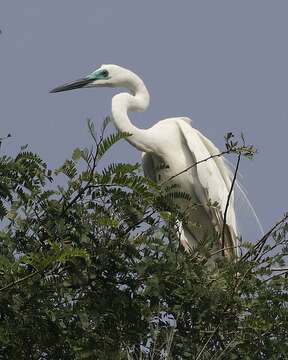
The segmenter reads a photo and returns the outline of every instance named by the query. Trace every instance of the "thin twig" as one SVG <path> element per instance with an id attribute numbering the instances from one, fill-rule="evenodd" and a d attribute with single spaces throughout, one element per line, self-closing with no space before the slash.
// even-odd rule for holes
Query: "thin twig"
<path id="1" fill-rule="evenodd" d="M 283 272 L 282 272 L 276 275 L 273 275 L 268 278 L 264 280 L 263 279 L 263 283 L 265 283 L 275 278 L 278 278 L 282 276 L 282 275 L 286 275 L 288 274 L 288 270 Z"/>
<path id="2" fill-rule="evenodd" d="M 237 246 L 230 246 L 222 248 L 216 251 L 211 254 L 210 254 L 209 258 L 221 252 L 225 252 L 223 251 L 233 249 L 240 248 L 240 245 L 235 245 Z"/>
<path id="3" fill-rule="evenodd" d="M 219 328 L 220 327 L 220 323 L 215 329 L 204 345 L 201 350 L 196 356 L 195 360 L 201 359 L 200 358 L 200 357 L 208 344 L 215 334 Z"/>
<path id="4" fill-rule="evenodd" d="M 163 185 L 172 180 L 178 176 L 188 171 L 192 168 L 198 165 L 211 159 L 216 157 L 220 157 L 231 152 L 231 150 L 227 150 L 220 153 L 212 155 L 206 158 L 194 163 L 186 168 L 180 172 L 172 176 L 166 180 L 162 183 L 160 184 Z"/>
<path id="5" fill-rule="evenodd" d="M 126 228 L 123 234 L 124 236 L 126 235 L 132 230 L 144 222 L 148 219 L 157 212 L 155 211 L 157 210 L 153 210 L 153 211 L 147 214 L 147 212 L 143 215 L 146 215 L 140 219 L 135 223 L 131 225 Z"/>
<path id="6" fill-rule="evenodd" d="M 92 166 L 90 170 L 90 177 L 87 182 L 85 186 L 81 189 L 80 189 L 78 193 L 65 207 L 63 205 L 62 215 L 73 205 L 77 202 L 82 195 L 87 191 L 93 179 L 93 174 L 96 168 L 97 164 L 97 160 L 98 156 L 99 148 L 103 140 L 104 135 L 103 132 L 105 130 L 103 130 L 100 136 L 99 142 L 97 142 L 95 135 L 92 135 L 93 138 L 96 144 L 96 149 L 95 154 L 93 158 L 93 161 Z"/>
<path id="7" fill-rule="evenodd" d="M 237 283 L 236 281 L 236 283 L 233 290 L 233 294 L 235 294 L 239 287 L 245 279 L 248 274 L 252 271 L 255 265 L 254 264 L 250 266 L 249 267 L 245 272 L 244 275 L 240 278 L 239 279 Z"/>
<path id="8" fill-rule="evenodd" d="M 237 340 L 237 332 L 236 335 L 235 334 L 234 339 L 231 340 L 231 341 L 219 355 L 216 359 L 216 360 L 220 360 L 227 351 L 228 349 L 232 347 Z M 211 360 L 212 360 L 215 358 L 213 357 Z"/>
<path id="9" fill-rule="evenodd" d="M 22 278 L 12 282 L 5 286 L 1 288 L 0 287 L 0 292 L 1 292 L 21 283 L 31 278 L 40 273 L 40 270 L 38 270 Z"/>
<path id="10" fill-rule="evenodd" d="M 168 338 L 166 350 L 166 357 L 168 360 L 170 353 L 171 349 L 174 336 L 176 332 L 175 328 L 172 328 L 170 331 L 169 335 L 168 333 Z"/>
<path id="11" fill-rule="evenodd" d="M 267 254 L 270 253 L 276 248 L 286 243 L 287 242 L 286 239 L 283 239 L 281 242 L 277 243 L 270 247 L 266 250 L 261 253 L 259 252 L 262 251 L 263 246 L 262 245 L 260 251 L 258 251 L 258 254 L 254 256 L 253 261 L 257 260 L 258 264 L 259 262 L 260 264 L 262 259 L 262 263 L 267 261 L 265 260 L 270 257 L 269 256 L 265 258 L 263 257 Z M 282 257 L 287 256 L 287 254 L 283 253 L 281 253 Z"/>
<path id="12" fill-rule="evenodd" d="M 153 346 L 152 350 L 151 359 L 152 360 L 154 359 L 154 355 L 156 351 L 156 347 L 159 331 L 159 324 L 157 324 L 157 326 L 154 332 L 153 337 Z"/>
<path id="13" fill-rule="evenodd" d="M 287 212 L 282 219 L 272 226 L 268 232 L 253 246 L 253 249 L 249 250 L 246 254 L 242 256 L 241 261 L 246 260 L 252 253 L 252 252 L 256 250 L 260 247 L 260 252 L 263 247 L 268 239 L 278 226 L 284 223 L 288 218 L 288 212 Z"/>
<path id="14" fill-rule="evenodd" d="M 230 200 L 233 190 L 236 179 L 241 157 L 241 153 L 238 154 L 237 162 L 235 170 L 233 179 L 231 185 L 229 193 L 227 199 L 224 214 L 222 232 L 221 238 L 222 240 L 221 247 L 224 249 L 225 244 L 225 230 L 227 218 L 227 214 L 229 206 Z M 225 255 L 224 251 L 225 250 L 223 250 L 222 254 Z"/>

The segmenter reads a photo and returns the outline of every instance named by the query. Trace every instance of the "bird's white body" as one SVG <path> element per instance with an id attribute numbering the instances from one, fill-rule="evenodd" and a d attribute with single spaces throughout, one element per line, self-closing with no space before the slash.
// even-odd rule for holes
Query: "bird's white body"
<path id="1" fill-rule="evenodd" d="M 149 106 L 149 94 L 142 80 L 131 71 L 115 65 L 102 65 L 100 68 L 84 79 L 56 88 L 52 92 L 68 90 L 79 87 L 113 86 L 126 87 L 130 93 L 121 93 L 114 96 L 112 100 L 112 113 L 114 124 L 119 131 L 131 133 L 127 140 L 128 142 L 142 152 L 144 174 L 159 184 L 177 185 L 176 191 L 189 194 L 190 201 L 180 198 L 175 200 L 184 212 L 188 212 L 189 218 L 185 225 L 179 222 L 180 241 L 187 250 L 194 247 L 197 243 L 210 235 L 216 234 L 213 250 L 220 250 L 223 244 L 220 234 L 222 233 L 224 213 L 231 186 L 231 179 L 229 170 L 221 157 L 215 157 L 191 167 L 192 165 L 213 155 L 219 154 L 219 151 L 212 142 L 191 126 L 191 120 L 185 117 L 173 118 L 162 120 L 149 129 L 141 129 L 133 125 L 128 116 L 129 111 L 143 111 Z M 237 255 L 237 231 L 232 194 L 227 212 L 224 247 L 229 248 L 225 253 Z M 190 166 L 189 170 L 182 172 Z"/>
<path id="2" fill-rule="evenodd" d="M 197 130 L 191 127 L 191 120 L 187 118 L 170 118 L 159 122 L 149 130 L 150 139 L 156 139 L 151 144 L 151 150 L 142 154 L 144 173 L 153 180 L 161 184 L 178 186 L 172 190 L 179 191 L 190 195 L 189 201 L 181 198 L 175 200 L 182 210 L 187 214 L 189 219 L 185 226 L 180 227 L 181 232 L 180 236 L 181 242 L 186 249 L 196 246 L 201 240 L 213 234 L 217 237 L 215 233 L 222 234 L 223 217 L 231 184 L 229 172 L 222 158 L 213 158 L 192 167 L 192 165 L 219 153 L 218 149 L 205 137 Z M 225 232 L 226 242 L 226 247 L 236 246 L 236 221 L 232 198 L 231 204 L 228 209 L 226 221 L 228 231 Z M 218 236 L 219 242 L 213 246 L 215 252 L 221 248 L 222 239 Z M 213 206 L 216 201 L 218 205 Z M 186 171 L 182 171 L 191 167 Z"/>

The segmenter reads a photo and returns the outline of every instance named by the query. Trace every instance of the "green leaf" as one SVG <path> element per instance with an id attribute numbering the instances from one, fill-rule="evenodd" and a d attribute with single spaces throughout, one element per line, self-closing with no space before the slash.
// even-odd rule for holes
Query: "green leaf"
<path id="1" fill-rule="evenodd" d="M 72 159 L 75 161 L 76 161 L 80 160 L 82 156 L 82 152 L 80 148 L 76 148 L 76 150 L 75 148 L 72 155 Z"/>
<path id="2" fill-rule="evenodd" d="M 98 146 L 97 153 L 97 159 L 100 160 L 107 151 L 115 144 L 120 140 L 128 137 L 132 135 L 131 134 L 123 132 L 118 132 L 113 134 L 112 134 L 104 139 L 102 141 Z"/>

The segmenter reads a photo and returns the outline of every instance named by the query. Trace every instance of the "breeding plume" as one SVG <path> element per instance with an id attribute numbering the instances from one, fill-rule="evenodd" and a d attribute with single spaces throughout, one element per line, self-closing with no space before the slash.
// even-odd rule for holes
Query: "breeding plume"
<path id="1" fill-rule="evenodd" d="M 53 93 L 81 88 L 94 87 L 124 87 L 130 92 L 125 92 L 115 95 L 112 99 L 112 115 L 115 126 L 120 131 L 132 134 L 126 140 L 134 147 L 143 152 L 142 159 L 144 174 L 156 182 L 167 186 L 174 185 L 178 192 L 189 194 L 189 200 L 180 198 L 174 200 L 188 216 L 184 224 L 179 221 L 178 226 L 180 234 L 180 240 L 185 249 L 192 249 L 205 239 L 214 239 L 212 250 L 218 251 L 223 247 L 221 235 L 226 204 L 231 185 L 231 180 L 229 171 L 221 157 L 214 157 L 206 161 L 200 162 L 212 155 L 219 154 L 219 151 L 211 141 L 191 126 L 191 119 L 184 117 L 171 118 L 160 121 L 148 129 L 141 129 L 132 124 L 128 116 L 128 112 L 143 111 L 149 106 L 149 93 L 143 82 L 136 74 L 129 70 L 116 65 L 102 65 L 101 67 L 85 77 L 73 82 L 62 85 L 52 90 Z M 234 206 L 232 194 L 227 214 L 224 235 L 224 246 L 227 250 L 222 253 L 228 255 L 237 255 L 237 248 L 238 244 Z M 192 167 L 190 166 L 199 162 L 200 163 Z"/>

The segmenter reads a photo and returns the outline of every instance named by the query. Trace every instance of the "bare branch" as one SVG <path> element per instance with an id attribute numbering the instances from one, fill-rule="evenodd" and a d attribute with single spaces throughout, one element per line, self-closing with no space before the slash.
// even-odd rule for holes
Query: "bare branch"
<path id="1" fill-rule="evenodd" d="M 285 278 L 288 273 L 288 270 L 285 271 L 277 274 L 278 275 L 273 275 L 268 278 L 264 280 L 263 279 L 263 283 L 269 282 L 270 280 L 281 277 L 283 275 L 285 275 Z"/>
<path id="2" fill-rule="evenodd" d="M 19 284 L 35 276 L 40 273 L 40 270 L 38 270 L 22 278 L 12 282 L 5 286 L 1 288 L 0 287 L 0 292 L 4 291 L 5 290 L 9 289 L 14 286 Z"/>
<path id="3" fill-rule="evenodd" d="M 280 271 L 278 272 L 284 271 L 288 271 L 288 268 L 282 267 L 284 268 L 271 268 L 268 270 L 277 272 Z"/>
<path id="4" fill-rule="evenodd" d="M 212 253 L 209 257 L 211 257 L 217 254 L 226 250 L 234 249 L 239 248 L 241 247 L 238 245 L 235 246 L 230 246 L 222 248 Z"/>
<path id="5" fill-rule="evenodd" d="M 199 353 L 197 354 L 196 359 L 196 360 L 200 359 L 203 352 L 209 343 L 210 341 L 216 333 L 218 330 L 220 326 L 220 324 L 218 324 L 218 325 L 212 333 L 211 335 L 206 342 Z"/>
<path id="6" fill-rule="evenodd" d="M 241 153 L 238 154 L 237 162 L 235 170 L 233 179 L 231 185 L 229 193 L 227 199 L 224 213 L 223 222 L 222 233 L 221 237 L 222 241 L 221 247 L 224 248 L 225 244 L 225 230 L 227 218 L 227 214 L 229 206 L 230 200 L 232 194 L 236 179 L 241 157 Z M 224 255 L 224 249 L 223 251 L 223 257 Z"/>
<path id="7" fill-rule="evenodd" d="M 220 157 L 231 152 L 231 150 L 225 150 L 227 151 L 223 151 L 220 153 L 212 155 L 199 161 L 194 163 L 186 168 L 180 172 L 172 176 L 163 182 L 161 185 L 163 185 L 167 183 L 175 178 L 180 175 L 188 171 L 192 168 L 198 165 L 211 159 L 216 157 Z"/>
<path id="8" fill-rule="evenodd" d="M 93 180 L 93 175 L 95 170 L 97 166 L 97 161 L 99 149 L 101 144 L 102 144 L 104 136 L 104 131 L 105 129 L 102 130 L 99 141 L 97 143 L 97 139 L 95 135 L 92 130 L 92 125 L 90 124 L 94 124 L 88 121 L 88 126 L 91 134 L 96 144 L 96 148 L 95 153 L 93 156 L 93 161 L 92 166 L 89 166 L 90 170 L 90 177 L 85 186 L 81 189 L 80 189 L 78 193 L 65 207 L 63 206 L 62 214 L 63 214 L 73 205 L 77 202 L 86 191 L 89 187 L 91 183 Z"/>
<path id="9" fill-rule="evenodd" d="M 259 248 L 259 253 L 267 241 L 268 239 L 275 230 L 288 219 L 288 212 L 285 214 L 284 214 L 283 218 L 274 225 L 271 228 L 253 247 L 253 249 L 249 250 L 246 254 L 242 256 L 241 261 L 246 260 L 247 260 L 248 257 L 252 255 L 253 252 Z"/>

